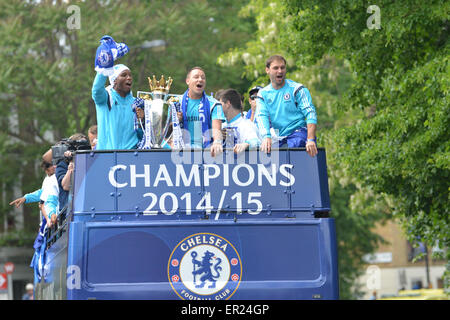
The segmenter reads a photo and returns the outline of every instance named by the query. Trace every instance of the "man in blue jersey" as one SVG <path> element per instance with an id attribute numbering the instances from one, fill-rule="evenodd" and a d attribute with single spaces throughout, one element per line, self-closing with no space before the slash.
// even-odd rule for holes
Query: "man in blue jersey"
<path id="1" fill-rule="evenodd" d="M 204 70 L 199 67 L 194 67 L 188 73 L 186 77 L 186 82 L 188 88 L 181 98 L 181 112 L 177 112 L 180 123 L 184 126 L 183 135 L 184 144 L 191 148 L 204 148 L 211 147 L 211 156 L 215 156 L 223 151 L 222 142 L 221 126 L 225 119 L 223 112 L 222 107 L 218 101 L 212 97 L 205 94 L 206 80 L 206 76 Z"/>
<path id="2" fill-rule="evenodd" d="M 223 151 L 222 144 L 222 124 L 225 120 L 225 116 L 223 113 L 222 107 L 218 101 L 212 97 L 205 94 L 206 80 L 206 75 L 202 68 L 198 67 L 194 67 L 186 74 L 186 82 L 188 88 L 181 98 L 181 112 L 178 113 L 178 118 L 183 126 L 183 137 L 184 143 L 194 149 L 211 147 L 211 155 L 214 157 Z"/>
<path id="3" fill-rule="evenodd" d="M 313 157 L 317 154 L 316 138 L 315 134 L 316 130 L 317 118 L 316 112 L 308 89 L 302 85 L 286 78 L 286 60 L 281 55 L 274 55 L 267 60 L 266 65 L 266 72 L 269 76 L 271 84 L 258 91 L 257 108 L 257 121 L 261 136 L 263 140 L 261 144 L 261 150 L 265 152 L 269 153 L 273 144 L 270 130 L 271 126 L 278 133 L 277 141 L 280 147 L 286 145 L 289 147 L 305 147 L 309 155 Z"/>

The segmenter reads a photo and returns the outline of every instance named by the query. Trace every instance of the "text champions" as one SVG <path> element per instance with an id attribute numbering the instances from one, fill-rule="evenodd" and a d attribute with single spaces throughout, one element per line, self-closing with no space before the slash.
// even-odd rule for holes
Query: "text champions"
<path id="1" fill-rule="evenodd" d="M 295 178 L 290 171 L 294 166 L 291 164 L 283 164 L 278 166 L 274 163 L 268 168 L 262 164 L 251 165 L 247 164 L 239 164 L 235 165 L 223 164 L 219 165 L 215 164 L 208 164 L 200 165 L 196 164 L 185 166 L 179 164 L 175 165 L 175 172 L 172 165 L 170 172 L 164 163 L 157 166 L 151 166 L 150 164 L 134 165 L 125 165 L 119 164 L 110 168 L 108 176 L 110 184 L 116 188 L 136 188 L 139 181 L 139 187 L 158 187 L 162 184 L 168 187 L 201 187 L 203 180 L 203 185 L 207 187 L 215 182 L 225 187 L 232 185 L 244 187 L 254 184 L 256 182 L 258 186 L 293 186 L 295 182 Z M 121 171 L 126 172 L 119 175 L 117 173 Z"/>
<path id="2" fill-rule="evenodd" d="M 259 187 L 266 186 L 278 186 L 289 187 L 295 184 L 295 178 L 291 172 L 293 164 L 283 164 L 279 166 L 272 164 L 269 168 L 262 164 L 251 165 L 247 164 L 230 165 L 226 164 L 183 165 L 179 164 L 171 165 L 169 170 L 165 164 L 152 165 L 148 164 L 136 165 L 123 165 L 119 164 L 110 168 L 108 178 L 111 185 L 116 188 L 148 188 L 142 197 L 148 199 L 148 204 L 143 211 L 143 215 L 157 215 L 161 213 L 165 215 L 172 215 L 182 209 L 187 216 L 194 212 L 204 212 L 210 214 L 217 209 L 215 219 L 219 219 L 223 206 L 231 205 L 230 201 L 234 203 L 233 208 L 239 213 L 245 212 L 252 215 L 260 214 L 263 210 L 262 192 L 254 192 L 244 188 L 250 186 L 255 188 L 255 182 Z M 222 191 L 220 196 L 213 197 L 209 191 L 198 193 L 202 186 Z M 191 193 L 202 194 L 201 199 L 195 200 Z M 167 187 L 173 187 L 175 192 L 165 192 Z M 185 193 L 180 196 L 178 191 L 182 189 Z"/>

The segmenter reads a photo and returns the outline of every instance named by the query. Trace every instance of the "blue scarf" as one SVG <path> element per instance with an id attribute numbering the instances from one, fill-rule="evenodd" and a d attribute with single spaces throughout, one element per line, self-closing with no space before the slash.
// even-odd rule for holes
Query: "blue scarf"
<path id="1" fill-rule="evenodd" d="M 210 128 L 210 117 L 211 119 L 210 103 L 205 93 L 203 92 L 201 101 L 199 107 L 199 116 L 202 121 L 202 128 L 203 146 L 204 148 L 208 147 L 211 143 L 211 138 L 209 130 Z M 187 109 L 189 98 L 188 94 L 189 88 L 183 95 L 182 100 L 181 107 L 183 114 L 183 122 L 187 124 Z"/>
<path id="2" fill-rule="evenodd" d="M 252 111 L 252 109 L 250 108 L 246 115 L 246 119 L 251 119 Z"/>

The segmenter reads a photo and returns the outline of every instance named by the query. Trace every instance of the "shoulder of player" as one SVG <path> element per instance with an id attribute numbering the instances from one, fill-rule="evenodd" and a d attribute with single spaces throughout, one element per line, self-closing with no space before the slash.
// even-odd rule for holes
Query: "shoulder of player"
<path id="1" fill-rule="evenodd" d="M 289 79 L 286 79 L 286 83 L 288 88 L 295 91 L 301 90 L 302 88 L 306 88 L 303 84 Z"/>
<path id="2" fill-rule="evenodd" d="M 236 121 L 236 124 L 240 126 L 240 127 L 244 127 L 246 129 L 250 129 L 255 125 L 251 120 L 244 117 L 240 117 L 238 121 Z"/>
<path id="3" fill-rule="evenodd" d="M 274 90 L 273 89 L 271 85 L 272 84 L 270 84 L 265 87 L 259 90 L 257 94 L 257 97 L 262 98 L 263 101 L 265 96 L 265 95 L 270 92 Z"/>
<path id="4" fill-rule="evenodd" d="M 273 90 L 272 86 L 270 85 L 272 84 L 268 84 L 268 85 L 258 91 L 258 96 L 261 93 L 266 93 Z"/>
<path id="5" fill-rule="evenodd" d="M 221 103 L 216 99 L 212 96 L 206 95 L 207 98 L 210 104 L 210 106 L 211 110 L 215 108 L 217 106 L 221 106 Z"/>

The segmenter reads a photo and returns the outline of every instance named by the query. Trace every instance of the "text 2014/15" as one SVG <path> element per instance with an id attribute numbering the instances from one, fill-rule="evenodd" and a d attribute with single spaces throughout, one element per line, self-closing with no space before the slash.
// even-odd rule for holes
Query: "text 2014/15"
<path id="1" fill-rule="evenodd" d="M 171 215 L 178 211 L 179 207 L 179 199 L 174 193 L 166 192 L 159 197 L 153 193 L 145 193 L 142 197 L 149 197 L 151 200 L 149 205 L 143 212 L 144 215 L 156 215 L 160 212 L 166 215 Z M 213 209 L 217 208 L 216 217 L 217 220 L 221 211 L 227 192 L 226 188 L 222 193 L 218 206 L 215 207 L 211 205 L 211 193 L 207 191 L 196 205 L 194 210 L 203 211 L 210 215 Z M 248 206 L 253 205 L 257 207 L 254 209 L 248 209 L 246 212 L 253 215 L 259 214 L 263 209 L 263 205 L 259 198 L 261 197 L 261 192 L 248 192 L 247 204 Z M 192 197 L 191 193 L 184 193 L 180 198 L 180 200 L 185 202 L 186 214 L 189 215 L 192 213 Z M 236 212 L 242 213 L 243 203 L 243 199 L 242 192 L 236 192 L 231 196 L 231 200 L 236 200 Z M 160 210 L 154 210 L 158 203 Z"/>

